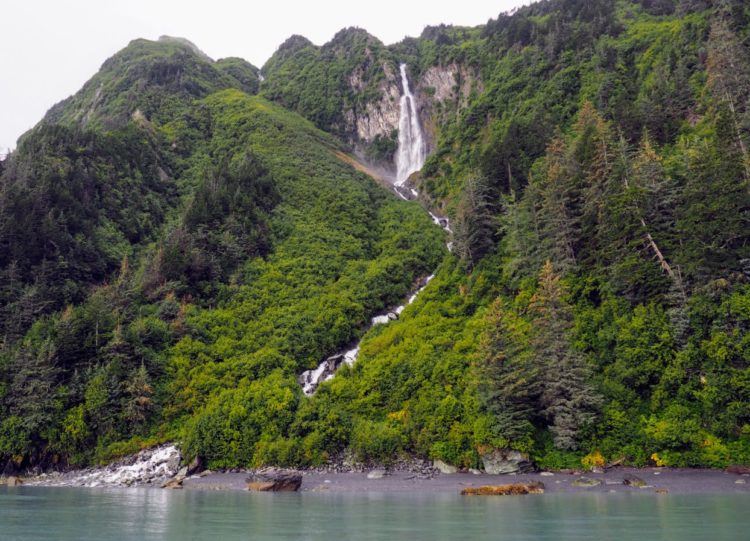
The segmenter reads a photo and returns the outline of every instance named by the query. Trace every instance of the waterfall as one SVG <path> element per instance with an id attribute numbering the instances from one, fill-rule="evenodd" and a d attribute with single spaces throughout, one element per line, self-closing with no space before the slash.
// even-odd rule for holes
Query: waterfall
<path id="1" fill-rule="evenodd" d="M 397 174 L 394 186 L 395 193 L 404 199 L 408 199 L 407 194 L 417 198 L 419 194 L 415 189 L 403 186 L 411 174 L 421 169 L 425 162 L 427 150 L 419 120 L 415 98 L 411 92 L 406 71 L 406 64 L 401 64 L 400 68 L 403 90 L 400 102 L 399 141 L 396 157 Z M 353 349 L 349 349 L 327 358 L 319 364 L 317 368 L 305 371 L 297 378 L 305 394 L 309 396 L 315 393 L 320 384 L 333 378 L 337 370 L 344 364 L 351 366 L 356 362 L 360 347 L 358 342 Z M 371 318 L 370 327 L 388 323 L 399 318 L 406 306 L 412 304 L 433 278 L 434 274 L 422 280 L 403 305 Z M 433 221 L 451 235 L 452 233 L 448 219 L 439 217 L 430 212 Z M 450 241 L 447 246 L 450 252 L 452 248 Z"/>
<path id="2" fill-rule="evenodd" d="M 320 384 L 333 378 L 339 367 L 344 363 L 350 366 L 354 364 L 357 359 L 360 348 L 361 340 L 354 348 L 337 354 L 327 358 L 315 369 L 305 371 L 298 377 L 298 381 L 302 387 L 305 394 L 309 396 L 314 394 Z M 414 302 L 420 294 L 435 276 L 434 274 L 429 276 L 420 282 L 417 289 L 411 294 L 405 304 L 397 307 L 390 311 L 372 318 L 370 328 L 377 325 L 386 324 L 397 319 L 406 307 Z"/>
<path id="3" fill-rule="evenodd" d="M 424 164 L 426 156 L 426 146 L 421 128 L 415 99 L 411 92 L 406 71 L 406 64 L 401 63 L 400 69 L 403 91 L 400 103 L 399 131 L 398 135 L 399 141 L 396 159 L 397 172 L 396 181 L 396 186 L 402 186 L 412 173 L 421 169 Z"/>

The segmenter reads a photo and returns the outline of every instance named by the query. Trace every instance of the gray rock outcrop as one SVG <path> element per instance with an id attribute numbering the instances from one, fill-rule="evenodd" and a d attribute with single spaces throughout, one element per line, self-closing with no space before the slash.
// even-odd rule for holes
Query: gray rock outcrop
<path id="1" fill-rule="evenodd" d="M 497 449 L 481 456 L 486 473 L 496 475 L 500 475 L 518 473 L 527 473 L 533 470 L 533 466 L 528 456 L 518 451 L 509 449 Z"/>
<path id="2" fill-rule="evenodd" d="M 271 468 L 260 470 L 247 479 L 247 489 L 251 491 L 268 492 L 294 492 L 299 491 L 302 483 L 302 474 L 296 471 Z"/>
<path id="3" fill-rule="evenodd" d="M 458 472 L 458 468 L 454 466 L 440 460 L 435 460 L 432 465 L 443 474 L 454 474 Z"/>

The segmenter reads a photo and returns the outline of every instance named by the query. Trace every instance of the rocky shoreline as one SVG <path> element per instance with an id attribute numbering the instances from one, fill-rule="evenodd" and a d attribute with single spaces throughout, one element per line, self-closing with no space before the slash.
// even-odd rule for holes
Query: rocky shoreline
<path id="1" fill-rule="evenodd" d="M 483 494 L 482 488 L 511 484 L 523 484 L 543 487 L 543 493 L 609 493 L 674 494 L 724 493 L 750 494 L 750 470 L 743 468 L 720 470 L 666 468 L 637 468 L 617 467 L 598 472 L 556 471 L 492 474 L 480 470 L 458 471 L 444 464 L 415 459 L 402 459 L 387 467 L 352 463 L 341 457 L 329 465 L 293 472 L 302 479 L 297 489 L 303 492 L 316 492 L 350 494 L 365 493 Z M 164 488 L 198 490 L 248 490 L 248 480 L 257 479 L 261 471 L 242 469 L 222 471 L 200 470 L 200 464 L 183 465 L 177 448 L 170 444 L 150 449 L 100 468 L 90 468 L 62 473 L 49 473 L 27 478 L 13 478 L 13 485 L 64 487 L 119 487 Z"/>
<path id="2" fill-rule="evenodd" d="M 478 472 L 470 473 L 463 472 L 452 474 L 434 473 L 425 475 L 408 471 L 376 469 L 365 472 L 302 472 L 301 491 L 319 493 L 383 493 L 458 494 L 467 489 L 508 484 L 543 485 L 545 493 L 597 493 L 678 494 L 725 493 L 750 494 L 750 475 L 711 470 L 656 468 L 637 469 L 633 468 L 615 468 L 604 473 L 577 473 L 543 472 L 523 474 L 495 475 Z M 182 488 L 197 490 L 246 490 L 248 472 L 224 472 L 192 477 L 184 480 Z"/>
<path id="3" fill-rule="evenodd" d="M 485 470 L 459 471 L 454 467 L 439 461 L 434 462 L 413 458 L 402 458 L 387 466 L 358 463 L 344 453 L 325 465 L 291 472 L 302 480 L 296 488 L 303 492 L 360 493 L 483 493 L 479 488 L 511 484 L 542 485 L 544 493 L 567 493 L 580 492 L 613 493 L 624 492 L 670 494 L 716 493 L 750 493 L 750 467 L 736 467 L 723 470 L 662 468 L 639 468 L 616 467 L 591 472 L 575 471 L 532 471 L 531 465 L 506 452 L 499 452 L 484 461 Z M 29 477 L 0 479 L 0 484 L 57 487 L 142 487 L 205 490 L 247 490 L 249 481 L 263 476 L 263 470 L 235 469 L 223 471 L 204 470 L 198 460 L 186 466 L 177 447 L 170 444 L 146 450 L 104 466 L 64 472 L 45 473 Z"/>

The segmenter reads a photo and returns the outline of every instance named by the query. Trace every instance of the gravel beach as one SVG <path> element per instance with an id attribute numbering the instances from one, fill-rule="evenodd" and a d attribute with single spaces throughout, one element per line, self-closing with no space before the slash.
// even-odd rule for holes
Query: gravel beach
<path id="1" fill-rule="evenodd" d="M 666 492 L 670 494 L 750 493 L 750 476 L 715 470 L 654 468 L 641 469 L 627 468 L 616 468 L 603 473 L 572 474 L 568 473 L 541 473 L 510 475 L 495 475 L 464 473 L 448 474 L 438 474 L 431 477 L 420 476 L 409 472 L 391 472 L 378 479 L 370 479 L 367 472 L 347 473 L 303 473 L 302 492 L 356 493 L 410 493 L 454 493 L 468 487 L 514 483 L 543 482 L 547 493 L 601 492 L 661 493 Z M 184 489 L 223 490 L 245 490 L 248 472 L 234 473 L 213 473 L 200 477 L 196 476 L 186 479 L 183 483 Z M 633 477 L 643 482 L 643 487 L 624 485 L 624 478 Z"/>

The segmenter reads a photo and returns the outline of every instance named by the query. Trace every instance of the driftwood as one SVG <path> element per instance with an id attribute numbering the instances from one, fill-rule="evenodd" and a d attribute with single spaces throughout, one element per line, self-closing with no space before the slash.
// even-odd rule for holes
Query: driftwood
<path id="1" fill-rule="evenodd" d="M 511 495 L 542 494 L 545 488 L 544 484 L 540 482 L 533 482 L 529 483 L 519 483 L 503 485 L 492 485 L 466 488 L 461 491 L 461 495 L 478 495 L 482 496 Z"/>

